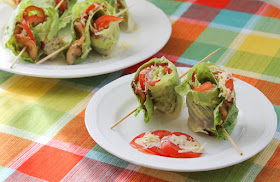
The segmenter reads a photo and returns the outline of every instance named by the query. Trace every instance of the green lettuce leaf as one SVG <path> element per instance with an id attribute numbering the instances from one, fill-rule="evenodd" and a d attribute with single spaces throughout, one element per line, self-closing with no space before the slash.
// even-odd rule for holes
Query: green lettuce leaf
<path id="1" fill-rule="evenodd" d="M 177 118 L 180 114 L 182 110 L 183 106 L 183 97 L 175 92 L 174 88 L 181 83 L 177 70 L 174 64 L 168 60 L 164 57 L 159 59 L 155 58 L 144 64 L 138 69 L 135 75 L 134 80 L 138 76 L 141 70 L 146 67 L 146 65 L 153 63 L 168 63 L 168 67 L 174 70 L 169 74 L 164 75 L 159 82 L 158 82 L 153 86 L 147 85 L 147 93 L 146 100 L 144 103 L 144 107 L 141 103 L 140 98 L 136 95 L 137 98 L 140 104 L 141 109 L 144 113 L 144 121 L 148 123 L 155 110 L 167 117 L 173 119 Z M 141 112 L 139 108 L 138 113 Z"/>
<path id="2" fill-rule="evenodd" d="M 74 6 L 77 2 L 77 0 L 68 0 L 68 4 L 67 8 L 63 14 L 59 17 L 59 29 L 61 29 L 65 27 L 65 26 L 71 22 L 71 18 L 70 18 L 63 20 L 65 17 L 71 16 L 72 12 L 73 5 Z"/>

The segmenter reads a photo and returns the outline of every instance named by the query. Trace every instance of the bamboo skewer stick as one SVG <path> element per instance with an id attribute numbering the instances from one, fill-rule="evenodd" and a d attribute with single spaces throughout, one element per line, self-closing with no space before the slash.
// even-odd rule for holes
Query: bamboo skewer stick
<path id="1" fill-rule="evenodd" d="M 10 67 L 12 69 L 14 65 L 25 51 L 27 47 L 25 46 L 18 55 Z"/>
<path id="2" fill-rule="evenodd" d="M 195 65 L 197 65 L 207 60 L 208 59 L 221 49 L 222 48 L 219 48 L 213 52 L 203 59 L 198 63 Z M 181 74 L 180 78 L 182 78 L 190 71 L 185 72 L 182 76 Z"/>
<path id="3" fill-rule="evenodd" d="M 64 1 L 65 0 L 61 0 L 57 5 L 55 8 L 56 11 L 60 6 L 61 6 Z"/>
<path id="4" fill-rule="evenodd" d="M 61 20 L 66 20 L 73 17 L 72 16 L 72 15 L 65 17 Z"/>
<path id="5" fill-rule="evenodd" d="M 224 128 L 223 127 L 223 132 L 224 132 L 228 139 L 232 144 L 237 151 L 240 155 L 244 155 L 243 154 L 232 138 L 230 136 Z"/>
<path id="6" fill-rule="evenodd" d="M 62 51 L 67 48 L 70 44 L 69 42 L 68 44 L 63 47 L 62 47 L 49 55 L 44 58 L 36 63 L 36 64 L 40 64 L 44 62 L 50 58 L 54 56 Z"/>
<path id="7" fill-rule="evenodd" d="M 109 128 L 112 129 L 120 123 L 129 116 L 133 113 L 138 109 L 138 107 L 136 108 L 128 114 L 113 125 Z M 215 54 L 219 49 L 220 51 L 220 48 L 210 54 L 199 62 L 198 64 L 200 64 L 200 63 L 205 61 Z M 180 78 L 183 78 L 189 71 L 188 69 L 188 71 L 181 75 Z"/>
<path id="8" fill-rule="evenodd" d="M 124 13 L 130 8 L 134 5 L 130 5 L 130 6 L 117 13 L 115 16 L 117 16 L 117 17 Z"/>

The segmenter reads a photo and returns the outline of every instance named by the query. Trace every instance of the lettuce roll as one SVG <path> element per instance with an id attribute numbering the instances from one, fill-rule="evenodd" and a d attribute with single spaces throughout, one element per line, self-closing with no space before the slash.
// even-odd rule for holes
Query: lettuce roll
<path id="1" fill-rule="evenodd" d="M 146 63 L 140 67 L 137 71 L 133 80 L 131 84 L 133 90 L 139 102 L 140 106 L 136 112 L 136 116 L 142 109 L 144 113 L 144 121 L 148 122 L 155 111 L 169 118 L 173 119 L 177 118 L 180 114 L 183 107 L 183 97 L 175 92 L 175 87 L 179 85 L 181 82 L 175 65 L 164 57 L 159 59 L 155 58 Z"/>
<path id="2" fill-rule="evenodd" d="M 176 91 L 183 96 L 186 95 L 186 101 L 189 113 L 188 126 L 195 132 L 202 132 L 211 135 L 215 136 L 219 139 L 226 139 L 226 135 L 224 133 L 222 129 L 224 128 L 229 134 L 231 134 L 237 122 L 238 110 L 236 106 L 236 100 L 233 82 L 233 78 L 232 74 L 221 68 L 211 63 L 200 63 L 192 68 L 189 72 L 186 80 L 180 85 L 175 88 Z"/>
<path id="3" fill-rule="evenodd" d="M 39 2 L 35 0 L 22 0 L 14 12 L 11 19 L 6 27 L 4 35 L 5 48 L 11 49 L 15 55 L 18 55 L 25 46 L 27 50 L 22 54 L 21 59 L 31 62 L 36 62 L 43 53 L 41 46 L 41 42 L 45 40 L 47 41 L 53 39 L 57 35 L 58 29 L 57 25 L 59 20 L 57 14 L 55 10 L 47 0 L 44 0 Z"/>
<path id="4" fill-rule="evenodd" d="M 135 21 L 133 19 L 130 13 L 129 14 L 129 10 L 127 10 L 121 15 L 120 16 L 124 18 L 123 22 L 120 23 L 120 27 L 122 31 L 130 33 L 128 32 L 130 32 L 134 31 L 136 27 Z M 125 0 L 106 0 L 109 4 L 115 8 L 116 12 L 117 13 L 118 13 L 127 8 L 127 5 Z"/>
<path id="5" fill-rule="evenodd" d="M 119 23 L 123 20 L 123 18 L 114 16 L 115 12 L 114 8 L 105 1 L 99 1 L 99 3 L 102 3 L 102 6 L 99 6 L 99 8 L 91 19 L 90 26 L 90 30 L 91 44 L 94 50 L 103 55 L 108 55 L 113 48 L 115 47 L 118 42 L 120 35 Z"/>

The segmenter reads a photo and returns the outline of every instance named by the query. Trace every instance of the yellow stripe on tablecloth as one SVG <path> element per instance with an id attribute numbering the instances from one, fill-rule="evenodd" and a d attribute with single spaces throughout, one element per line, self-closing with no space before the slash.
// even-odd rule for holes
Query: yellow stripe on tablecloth
<path id="1" fill-rule="evenodd" d="M 252 161 L 257 164 L 264 166 L 265 166 L 268 161 L 271 157 L 277 148 L 280 143 L 280 140 L 274 138 L 268 146 L 258 154 L 256 158 L 252 158 Z"/>
<path id="2" fill-rule="evenodd" d="M 17 75 L 13 75 L 15 76 L 12 76 L 0 85 L 0 93 L 1 93 L 11 86 L 19 81 L 23 76 Z"/>
<path id="3" fill-rule="evenodd" d="M 172 182 L 182 182 L 180 181 L 184 182 L 186 181 L 187 177 L 179 175 L 179 174 L 172 172 L 164 171 L 153 169 L 148 168 L 144 167 L 141 167 L 138 172 L 143 173 L 150 176 L 164 180 Z"/>
<path id="4" fill-rule="evenodd" d="M 73 108 L 67 112 L 70 114 L 77 115 L 81 113 L 87 106 L 93 95 L 93 93 L 89 93 L 84 99 Z"/>
<path id="5" fill-rule="evenodd" d="M 238 50 L 238 49 L 242 44 L 248 35 L 249 34 L 245 34 L 241 33 L 239 34 L 238 34 L 236 38 L 234 40 L 229 47 L 231 49 L 233 49 Z"/>
<path id="6" fill-rule="evenodd" d="M 228 67 L 224 67 L 227 69 L 234 74 L 235 74 L 239 75 L 253 78 L 267 81 L 276 83 L 280 83 L 280 79 L 279 77 L 275 77 L 267 75 L 261 75 L 263 74 L 248 71 L 234 68 Z"/>
<path id="7" fill-rule="evenodd" d="M 24 76 L 26 77 L 22 77 L 19 79 L 12 80 L 13 84 L 12 82 L 9 87 L 7 87 L 5 91 L 3 91 L 0 95 L 8 97 L 13 98 L 26 102 L 33 102 L 35 101 L 45 94 L 46 92 L 57 84 L 59 80 L 55 79 L 48 79 L 42 78 L 28 77 Z M 6 81 L 8 83 L 10 79 Z"/>
<path id="8" fill-rule="evenodd" d="M 279 34 L 275 34 L 263 32 L 254 30 L 253 31 L 252 29 L 251 34 L 261 36 L 275 39 L 279 39 L 280 41 L 280 37 Z"/>

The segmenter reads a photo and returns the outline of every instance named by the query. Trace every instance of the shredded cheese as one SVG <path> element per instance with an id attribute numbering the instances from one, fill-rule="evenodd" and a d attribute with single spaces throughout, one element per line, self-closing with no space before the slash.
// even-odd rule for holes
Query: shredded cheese
<path id="1" fill-rule="evenodd" d="M 178 153 L 190 152 L 201 153 L 204 151 L 204 145 L 201 145 L 197 142 L 189 141 L 187 140 L 187 136 L 183 135 L 178 136 L 173 134 L 169 137 L 169 141 L 181 148 L 183 150 L 179 150 Z M 167 139 L 165 138 L 161 139 L 163 140 L 163 141 Z"/>
<path id="2" fill-rule="evenodd" d="M 225 85 L 228 79 L 233 79 L 233 78 L 232 74 L 227 71 L 228 70 L 219 69 L 219 67 L 212 65 L 214 66 L 209 66 L 209 67 L 211 71 L 214 75 L 218 82 L 217 85 L 218 87 L 221 91 L 219 95 L 219 97 L 224 97 L 227 101 L 231 101 L 234 97 L 234 92 L 232 91 L 228 88 Z"/>
<path id="3" fill-rule="evenodd" d="M 154 135 L 149 131 L 147 132 L 146 132 L 144 136 L 142 138 L 138 138 L 135 140 L 135 144 L 136 143 L 146 148 L 150 148 L 155 146 L 156 147 L 161 147 L 161 142 L 159 138 L 159 136 L 155 135 Z"/>

